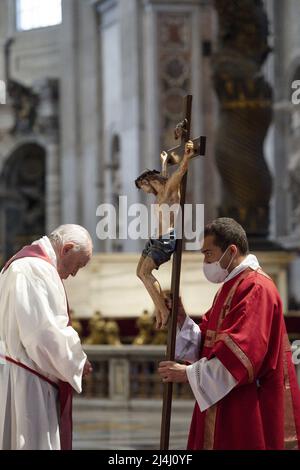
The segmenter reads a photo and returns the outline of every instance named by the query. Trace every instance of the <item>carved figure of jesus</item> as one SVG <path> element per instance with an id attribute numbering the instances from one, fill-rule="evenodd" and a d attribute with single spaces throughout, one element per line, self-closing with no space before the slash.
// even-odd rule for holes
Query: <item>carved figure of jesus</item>
<path id="1" fill-rule="evenodd" d="M 169 315 L 169 310 L 159 282 L 153 275 L 153 270 L 169 260 L 174 252 L 176 247 L 176 211 L 174 207 L 180 208 L 180 188 L 182 179 L 188 168 L 189 161 L 194 155 L 194 144 L 190 139 L 185 145 L 184 155 L 178 166 L 177 170 L 169 177 L 167 175 L 167 156 L 166 152 L 162 152 L 161 156 L 162 164 L 162 173 L 156 170 L 148 170 L 142 173 L 135 181 L 136 187 L 148 194 L 153 194 L 155 197 L 155 210 L 157 229 L 156 233 L 147 242 L 140 258 L 137 268 L 137 276 L 141 279 L 153 301 L 156 308 L 156 328 L 160 329 L 165 327 L 167 323 Z"/>

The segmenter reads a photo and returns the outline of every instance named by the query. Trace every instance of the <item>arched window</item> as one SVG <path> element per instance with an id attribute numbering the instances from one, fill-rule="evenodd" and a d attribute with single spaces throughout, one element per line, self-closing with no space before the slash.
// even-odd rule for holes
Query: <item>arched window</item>
<path id="1" fill-rule="evenodd" d="M 18 30 L 22 31 L 51 26 L 59 24 L 62 22 L 62 11 L 61 0 L 16 0 L 16 25 Z"/>

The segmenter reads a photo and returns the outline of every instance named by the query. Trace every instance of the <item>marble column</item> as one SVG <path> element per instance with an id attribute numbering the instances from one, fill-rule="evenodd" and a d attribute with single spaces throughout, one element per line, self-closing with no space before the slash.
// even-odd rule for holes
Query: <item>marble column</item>
<path id="1" fill-rule="evenodd" d="M 183 118 L 183 97 L 187 94 L 193 94 L 192 134 L 195 136 L 203 133 L 204 124 L 203 113 L 203 86 L 202 75 L 203 71 L 202 54 L 202 35 L 203 5 L 198 1 L 192 0 L 167 2 L 155 0 L 144 0 L 144 16 L 143 43 L 145 60 L 144 67 L 144 83 L 143 92 L 145 99 L 145 125 L 143 162 L 145 167 L 159 168 L 159 157 L 161 150 L 171 147 L 175 144 L 173 133 L 175 125 Z M 187 202 L 203 202 L 203 171 L 204 165 L 203 161 L 196 160 L 191 163 L 192 169 L 190 173 L 187 194 Z"/>
<path id="2" fill-rule="evenodd" d="M 80 134 L 79 101 L 78 96 L 79 76 L 78 53 L 79 10 L 79 0 L 64 0 L 62 3 L 62 19 L 63 27 L 61 30 L 61 96 L 60 104 L 61 124 L 61 169 L 62 223 L 79 223 L 80 219 L 79 210 L 79 194 L 78 189 L 80 150 L 80 143 L 79 138 Z"/>
<path id="3" fill-rule="evenodd" d="M 101 201 L 100 186 L 101 132 L 100 134 L 101 110 L 99 99 L 100 73 L 98 65 L 98 54 L 97 15 L 91 2 L 84 0 L 65 0 L 62 2 L 63 24 L 61 36 L 61 109 L 62 153 L 61 165 L 62 175 L 62 222 L 67 223 L 78 223 L 83 225 L 90 231 L 96 250 L 101 248 L 99 241 L 96 236 L 96 208 Z"/>
<path id="4" fill-rule="evenodd" d="M 45 190 L 46 231 L 48 234 L 61 223 L 61 190 L 60 183 L 61 179 L 60 168 L 60 144 L 59 121 L 59 81 L 55 79 L 45 79 L 37 82 L 34 88 L 39 98 L 39 105 L 37 111 L 37 122 L 35 127 L 36 133 L 35 137 L 45 149 L 46 153 Z"/>
<path id="5" fill-rule="evenodd" d="M 139 18 L 139 2 L 135 0 L 122 1 L 118 0 L 104 0 L 95 2 L 99 16 L 100 67 L 102 75 L 102 129 L 103 143 L 102 148 L 104 195 L 103 202 L 112 204 L 118 195 L 114 193 L 112 182 L 114 168 L 112 162 L 115 151 L 115 142 L 118 142 L 119 169 L 119 194 L 127 198 L 127 208 L 139 201 L 134 181 L 139 172 L 141 123 L 141 95 L 140 88 L 141 74 L 141 52 L 139 40 L 140 29 Z M 118 242 L 118 249 L 125 251 L 135 251 L 139 249 L 139 242 L 128 238 L 126 229 L 128 221 L 126 206 L 121 212 L 120 221 L 121 238 Z M 106 251 L 113 251 L 116 247 L 116 240 L 107 239 L 105 245 Z"/>
<path id="6" fill-rule="evenodd" d="M 101 188 L 102 176 L 103 145 L 101 132 L 102 126 L 101 87 L 101 74 L 99 56 L 99 51 L 100 45 L 98 31 L 97 13 L 90 1 L 81 0 L 79 12 L 80 22 L 80 27 L 78 32 L 79 38 L 79 48 L 78 53 L 79 67 L 78 96 L 80 112 L 80 175 L 78 182 L 80 203 L 79 208 L 80 219 L 82 223 L 90 232 L 93 239 L 95 249 L 102 251 L 103 247 L 100 240 L 96 238 L 96 226 L 97 222 L 96 211 L 98 205 L 101 204 L 103 197 Z"/>
<path id="7" fill-rule="evenodd" d="M 300 245 L 300 155 L 299 151 L 300 137 L 300 105 L 293 102 L 292 96 L 295 90 L 292 86 L 293 80 L 300 80 L 300 52 L 299 41 L 300 29 L 299 22 L 294 20 L 300 15 L 300 4 L 295 0 L 283 3 L 273 0 L 273 12 L 274 22 L 272 26 L 274 33 L 274 62 L 275 102 L 274 106 L 275 136 L 274 154 L 275 166 L 275 189 L 276 227 L 276 234 L 284 247 L 299 252 L 291 264 L 289 272 L 289 286 L 290 306 L 293 311 L 300 309 L 299 279 L 300 267 L 299 249 Z"/>

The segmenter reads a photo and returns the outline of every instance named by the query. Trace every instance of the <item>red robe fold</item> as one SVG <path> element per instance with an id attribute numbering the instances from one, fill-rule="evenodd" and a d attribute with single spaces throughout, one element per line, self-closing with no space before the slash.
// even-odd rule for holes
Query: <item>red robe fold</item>
<path id="1" fill-rule="evenodd" d="M 217 357 L 238 382 L 235 388 L 217 403 L 202 413 L 196 403 L 194 411 L 188 441 L 188 449 L 216 449 L 220 450 L 239 449 L 300 449 L 300 394 L 285 326 L 281 300 L 273 281 L 263 273 L 248 269 L 224 284 L 216 298 L 213 306 L 204 317 L 200 326 L 202 334 L 202 345 L 199 359 L 203 357 L 211 358 Z"/>

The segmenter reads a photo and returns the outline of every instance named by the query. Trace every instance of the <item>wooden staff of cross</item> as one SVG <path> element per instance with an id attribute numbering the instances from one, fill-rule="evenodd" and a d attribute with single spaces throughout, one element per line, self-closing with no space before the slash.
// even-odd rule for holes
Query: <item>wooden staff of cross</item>
<path id="1" fill-rule="evenodd" d="M 172 310 L 168 325 L 168 333 L 166 355 L 166 361 L 173 361 L 175 357 L 175 346 L 176 336 L 177 316 L 179 301 L 179 293 L 182 253 L 183 241 L 181 236 L 176 243 L 176 249 L 173 256 L 171 290 L 172 304 Z M 177 125 L 175 129 L 175 138 L 181 138 L 181 144 L 161 154 L 162 166 L 162 174 L 167 174 L 167 165 L 178 164 L 182 158 L 184 153 L 185 143 L 190 140 L 191 122 L 192 100 L 192 95 L 187 95 L 184 99 L 185 116 L 184 120 Z M 168 450 L 169 446 L 170 422 L 171 417 L 172 397 L 173 385 L 171 381 L 164 384 L 161 429 L 160 450 Z M 194 146 L 194 153 L 193 157 L 205 155 L 206 139 L 205 135 L 193 140 Z M 186 192 L 187 176 L 187 171 L 181 182 L 181 193 L 180 203 L 182 214 L 182 235 L 184 232 L 184 208 Z"/>

